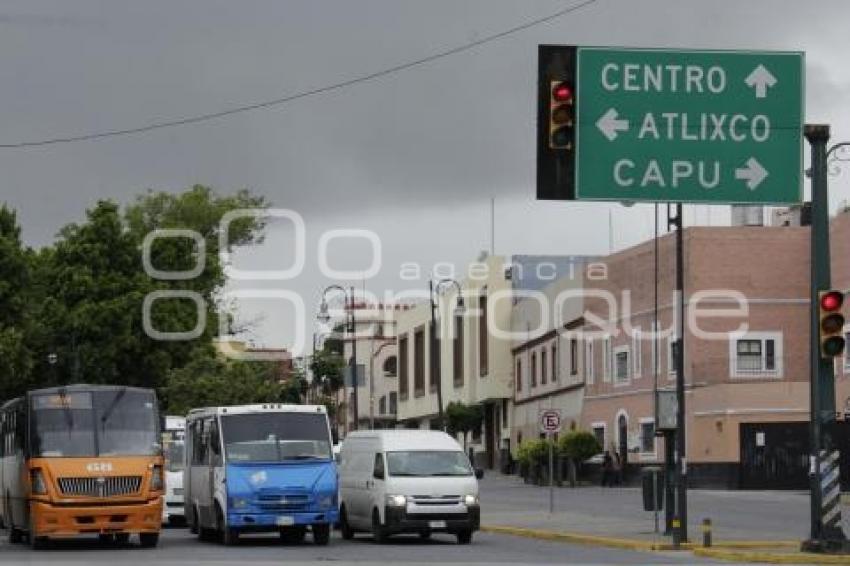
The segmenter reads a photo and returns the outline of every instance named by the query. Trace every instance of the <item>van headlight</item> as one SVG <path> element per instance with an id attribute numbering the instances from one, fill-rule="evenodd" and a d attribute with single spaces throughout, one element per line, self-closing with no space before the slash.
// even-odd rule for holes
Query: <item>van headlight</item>
<path id="1" fill-rule="evenodd" d="M 402 495 L 386 495 L 386 501 L 387 505 L 391 507 L 405 507 L 407 503 L 406 496 Z"/>
<path id="2" fill-rule="evenodd" d="M 479 497 L 476 495 L 465 495 L 464 498 L 464 504 L 467 506 L 477 506 L 479 503 Z"/>

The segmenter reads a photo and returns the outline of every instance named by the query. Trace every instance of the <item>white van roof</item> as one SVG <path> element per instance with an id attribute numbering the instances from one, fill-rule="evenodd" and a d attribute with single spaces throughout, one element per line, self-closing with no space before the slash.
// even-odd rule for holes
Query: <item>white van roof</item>
<path id="1" fill-rule="evenodd" d="M 427 450 L 462 451 L 461 447 L 454 438 L 442 431 L 407 429 L 389 429 L 385 430 L 356 431 L 349 434 L 343 443 L 343 448 L 349 440 L 361 439 L 366 440 L 374 440 L 379 443 L 383 451 L 404 451 Z"/>

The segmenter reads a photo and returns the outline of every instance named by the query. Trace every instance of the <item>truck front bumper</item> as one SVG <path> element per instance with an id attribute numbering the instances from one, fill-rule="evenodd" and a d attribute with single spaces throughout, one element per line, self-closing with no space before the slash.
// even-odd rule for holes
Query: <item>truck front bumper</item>
<path id="1" fill-rule="evenodd" d="M 85 534 L 109 534 L 124 533 L 128 534 L 157 533 L 161 528 L 162 504 L 161 497 L 147 502 L 132 504 L 88 506 L 70 505 L 55 505 L 47 502 L 35 501 L 30 502 L 33 536 L 70 537 Z"/>
<path id="2" fill-rule="evenodd" d="M 409 513 L 405 508 L 385 507 L 385 518 L 384 527 L 389 534 L 416 532 L 441 532 L 456 533 L 466 531 L 476 531 L 480 529 L 480 506 L 468 506 L 465 513 Z"/>
<path id="3" fill-rule="evenodd" d="M 339 513 L 337 508 L 331 508 L 326 510 L 272 513 L 266 512 L 255 513 L 251 512 L 228 512 L 228 528 L 243 532 L 276 532 L 289 527 L 303 527 L 314 525 L 335 524 L 339 519 Z"/>

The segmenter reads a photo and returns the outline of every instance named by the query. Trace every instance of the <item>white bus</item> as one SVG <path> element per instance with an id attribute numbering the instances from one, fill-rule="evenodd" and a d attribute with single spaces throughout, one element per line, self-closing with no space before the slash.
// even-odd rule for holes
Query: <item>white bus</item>
<path id="1" fill-rule="evenodd" d="M 185 444 L 185 417 L 177 416 L 165 416 L 163 427 L 163 449 L 165 469 L 165 491 L 163 497 L 163 523 L 172 525 L 185 523 L 183 478 L 184 474 Z"/>
<path id="2" fill-rule="evenodd" d="M 331 433 L 325 406 L 266 404 L 198 409 L 191 410 L 186 421 L 186 452 L 184 486 L 185 491 L 184 506 L 190 529 L 203 540 L 218 539 L 227 545 L 233 544 L 242 533 L 277 532 L 284 542 L 297 543 L 303 541 L 308 528 L 315 544 L 328 545 L 332 525 L 338 521 L 338 493 L 336 465 L 333 458 Z"/>

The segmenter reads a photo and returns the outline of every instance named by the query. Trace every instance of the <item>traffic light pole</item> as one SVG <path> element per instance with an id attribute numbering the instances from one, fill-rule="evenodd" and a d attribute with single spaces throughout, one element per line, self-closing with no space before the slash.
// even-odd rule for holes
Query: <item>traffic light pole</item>
<path id="1" fill-rule="evenodd" d="M 687 490 L 686 428 L 684 358 L 685 315 L 684 294 L 684 251 L 683 228 L 683 207 L 682 203 L 676 203 L 676 216 L 668 221 L 676 227 L 676 284 L 677 318 L 676 325 L 678 330 L 676 340 L 677 349 L 676 364 L 677 427 L 675 435 L 675 449 L 674 453 L 676 494 L 676 519 L 678 523 L 678 528 L 674 525 L 674 538 L 681 542 L 688 542 Z"/>
<path id="2" fill-rule="evenodd" d="M 833 447 L 830 428 L 835 421 L 834 365 L 832 359 L 823 357 L 820 350 L 820 339 L 819 292 L 829 289 L 831 280 L 830 263 L 828 196 L 827 185 L 827 145 L 830 135 L 829 125 L 805 125 L 804 134 L 811 147 L 812 220 L 811 225 L 811 318 L 810 341 L 811 372 L 810 379 L 810 539 L 803 543 L 803 549 L 814 551 L 846 550 L 847 540 L 840 526 L 840 510 L 831 508 L 832 490 L 825 490 L 824 481 L 830 482 L 829 474 L 824 473 L 830 464 Z"/>

